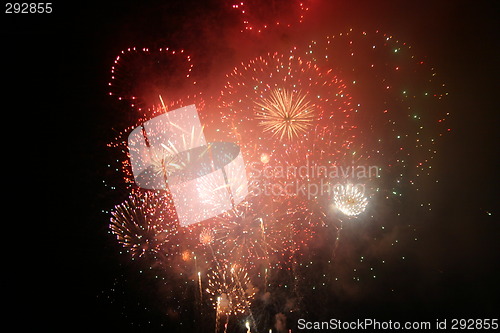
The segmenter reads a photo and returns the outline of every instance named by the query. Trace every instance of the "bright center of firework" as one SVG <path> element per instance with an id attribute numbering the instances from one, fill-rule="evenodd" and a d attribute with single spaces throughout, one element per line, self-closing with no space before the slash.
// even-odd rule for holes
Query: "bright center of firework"
<path id="1" fill-rule="evenodd" d="M 334 192 L 334 202 L 337 208 L 344 214 L 348 216 L 356 216 L 364 212 L 368 203 L 367 198 L 363 194 L 359 187 L 355 186 L 352 184 L 346 184 L 346 185 L 337 187 Z"/>
<path id="2" fill-rule="evenodd" d="M 271 93 L 269 97 L 256 102 L 257 106 L 256 118 L 260 120 L 259 124 L 263 127 L 264 132 L 271 132 L 273 137 L 277 137 L 281 140 L 292 140 L 307 132 L 314 119 L 313 105 L 306 99 L 307 95 L 284 89 L 276 89 L 271 91 Z"/>
<path id="3" fill-rule="evenodd" d="M 270 160 L 270 158 L 269 154 L 265 153 L 262 153 L 260 159 L 263 164 L 267 164 Z"/>

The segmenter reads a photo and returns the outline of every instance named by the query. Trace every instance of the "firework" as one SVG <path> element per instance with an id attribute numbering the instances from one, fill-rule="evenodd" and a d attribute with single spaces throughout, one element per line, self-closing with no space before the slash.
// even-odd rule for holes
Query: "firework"
<path id="1" fill-rule="evenodd" d="M 205 228 L 200 232 L 199 236 L 199 240 L 202 245 L 208 245 L 212 243 L 213 243 L 215 235 L 213 230 L 209 228 Z"/>
<path id="2" fill-rule="evenodd" d="M 283 197 L 273 198 L 265 196 L 261 196 L 242 203 L 214 220 L 213 227 L 215 235 L 215 240 L 213 244 L 220 260 L 232 262 L 246 267 L 250 273 L 260 272 L 264 271 L 267 279 L 267 272 L 271 266 L 278 267 L 289 267 L 292 260 L 301 255 L 303 250 L 307 249 L 315 234 L 314 229 L 323 223 L 324 214 L 313 212 L 308 208 L 307 201 L 297 198 L 293 199 Z"/>
<path id="3" fill-rule="evenodd" d="M 311 126 L 314 119 L 314 106 L 306 99 L 308 95 L 285 90 L 276 89 L 271 91 L 269 98 L 265 98 L 255 103 L 261 108 L 257 112 L 256 118 L 260 120 L 259 125 L 264 126 L 264 132 L 270 131 L 273 136 L 277 136 L 281 140 L 286 139 L 291 140 L 306 132 Z"/>
<path id="4" fill-rule="evenodd" d="M 266 216 L 258 213 L 250 203 L 245 202 L 227 212 L 218 218 L 217 229 L 218 238 L 222 245 L 222 251 L 228 256 L 229 260 L 238 260 L 239 262 L 252 263 L 257 260 L 267 258 L 269 246 L 266 240 L 266 229 L 264 220 Z"/>
<path id="5" fill-rule="evenodd" d="M 359 188 L 359 187 L 352 184 L 347 184 L 343 186 L 337 186 L 334 191 L 334 202 L 336 207 L 344 214 L 348 216 L 353 217 L 357 216 L 364 212 L 368 203 L 367 199 Z"/>
<path id="6" fill-rule="evenodd" d="M 271 158 L 271 156 L 270 155 L 266 153 L 262 153 L 260 157 L 260 159 L 261 163 L 265 164 L 269 163 L 269 162 Z"/>
<path id="7" fill-rule="evenodd" d="M 270 54 L 256 58 L 237 67 L 227 76 L 228 80 L 220 95 L 220 109 L 222 122 L 228 129 L 221 128 L 221 132 L 228 131 L 227 136 L 238 142 L 243 151 L 245 160 L 258 161 L 263 152 L 273 155 L 275 161 L 286 158 L 290 164 L 303 164 L 305 156 L 311 156 L 314 151 L 331 152 L 336 155 L 346 154 L 356 135 L 352 119 L 353 105 L 345 83 L 330 70 L 325 71 L 319 66 L 296 55 L 293 50 L 288 54 Z"/>
<path id="8" fill-rule="evenodd" d="M 248 313 L 250 310 L 250 304 L 255 294 L 255 290 L 252 286 L 249 275 L 242 266 L 234 265 L 225 265 L 222 269 L 209 272 L 208 277 L 208 286 L 206 290 L 211 296 L 212 301 L 216 310 L 217 314 L 223 314 L 227 316 Z"/>
<path id="9" fill-rule="evenodd" d="M 163 141 L 152 148 L 146 143 L 154 176 L 175 179 L 176 175 L 195 175 L 192 189 L 176 197 L 189 203 L 179 242 L 175 241 L 177 230 L 171 219 L 172 214 L 159 199 L 168 196 L 150 192 L 134 192 L 128 200 L 113 211 L 110 228 L 120 244 L 135 257 L 177 254 L 179 263 L 168 266 L 196 285 L 196 298 L 201 301 L 207 292 L 215 310 L 217 326 L 221 317 L 252 315 L 250 310 L 256 291 L 252 283 L 287 304 L 289 293 L 294 295 L 293 309 L 299 309 L 305 289 L 299 286 L 336 280 L 331 266 L 338 253 L 343 216 L 379 222 L 382 210 L 375 209 L 381 198 L 399 196 L 402 184 L 415 184 L 415 178 L 429 173 L 430 163 L 435 154 L 435 133 L 442 133 L 446 115 L 433 103 L 447 95 L 436 82 L 435 73 L 414 57 L 408 45 L 382 33 L 369 34 L 349 32 L 318 40 L 283 53 L 271 53 L 243 62 L 226 75 L 227 81 L 217 97 L 217 106 L 199 114 L 212 138 L 205 141 L 203 127 L 182 127 L 186 119 L 168 124 L 173 130 L 182 129 L 177 141 Z M 241 148 L 241 167 L 223 169 L 215 166 L 217 173 L 201 172 L 186 167 L 193 156 L 208 155 L 212 141 L 236 141 Z M 173 93 L 143 115 L 136 128 L 154 116 L 184 105 L 187 99 L 175 99 Z M 126 90 L 123 67 L 113 67 L 112 95 L 134 102 L 136 93 L 117 93 Z M 362 191 L 354 182 L 361 177 L 355 166 L 376 166 L 384 180 L 364 179 L 368 191 Z M 339 176 L 328 173 L 327 185 L 333 185 L 335 178 L 342 178 L 332 192 L 318 195 L 324 175 L 315 172 L 321 167 L 325 170 L 348 170 Z M 270 193 L 247 191 L 243 158 L 257 181 L 271 189 Z M 204 154 L 180 154 L 203 145 Z M 241 3 L 234 7 L 249 14 L 247 3 Z M 262 31 L 247 20 L 246 30 Z M 198 217 L 194 213 L 198 209 L 214 213 Z M 317 274 L 323 266 L 325 274 L 319 279 L 307 274 Z M 332 201 L 340 215 L 329 214 Z M 235 158 L 232 153 L 220 157 L 226 162 Z M 343 241 L 351 249 L 357 250 L 355 242 Z M 164 191 L 174 190 L 177 184 L 172 181 Z M 295 172 L 299 166 L 306 166 L 306 173 Z M 153 131 L 145 127 L 145 132 L 151 139 Z M 166 122 L 153 129 L 161 132 Z M 266 170 L 289 170 L 283 174 Z M 326 268 L 318 258 L 328 259 Z M 157 86 L 172 86 L 168 80 Z M 160 69 L 159 75 L 168 74 L 167 69 Z M 397 207 L 389 214 L 400 215 Z M 368 203 L 373 215 L 366 214 Z M 360 280 L 359 273 L 354 273 L 356 282 Z M 255 326 L 253 319 L 245 327 Z M 116 144 L 126 150 L 125 143 Z M 155 87 L 146 96 L 159 90 Z M 124 163 L 124 170 L 132 167 Z"/>
<path id="10" fill-rule="evenodd" d="M 170 251 L 175 239 L 177 232 L 176 222 L 171 218 L 172 214 L 172 210 L 169 204 L 169 199 L 167 195 L 153 192 L 137 192 L 130 195 L 126 201 L 119 205 L 117 205 L 112 213 L 110 228 L 113 234 L 115 234 L 118 241 L 134 257 L 151 256 L 155 257 L 172 254 Z"/>

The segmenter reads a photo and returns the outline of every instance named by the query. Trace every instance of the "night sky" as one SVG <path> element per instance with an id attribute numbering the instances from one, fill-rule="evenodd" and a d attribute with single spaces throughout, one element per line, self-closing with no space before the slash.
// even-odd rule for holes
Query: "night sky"
<path id="1" fill-rule="evenodd" d="M 498 281 L 499 277 L 498 162 L 497 105 L 499 65 L 497 11 L 492 2 L 438 1 L 311 1 L 311 11 L 302 24 L 292 28 L 265 32 L 266 38 L 240 34 L 238 15 L 222 5 L 223 1 L 128 1 L 54 3 L 52 14 L 2 14 L 1 31 L 4 72 L 3 103 L 4 125 L 13 129 L 5 132 L 6 162 L 14 164 L 4 175 L 9 203 L 5 204 L 4 223 L 10 228 L 4 238 L 8 244 L 4 252 L 9 259 L 3 270 L 14 283 L 14 310 L 22 315 L 20 326 L 33 324 L 38 328 L 71 330 L 75 328 L 150 331 L 169 331 L 168 326 L 179 328 L 162 311 L 153 284 L 138 274 L 138 263 L 131 263 L 108 231 L 109 211 L 127 196 L 126 191 L 111 191 L 107 183 L 115 183 L 122 177 L 106 166 L 116 157 L 107 145 L 116 135 L 116 129 L 130 123 L 130 108 L 107 95 L 110 69 L 120 51 L 131 46 L 168 45 L 189 50 L 196 62 L 202 82 L 209 90 L 215 87 L 221 75 L 241 61 L 277 47 L 282 48 L 328 34 L 333 34 L 350 28 L 385 31 L 409 43 L 432 63 L 446 83 L 449 94 L 446 104 L 451 114 L 448 125 L 452 130 L 439 141 L 439 153 L 433 164 L 439 184 L 432 189 L 433 211 L 418 217 L 419 241 L 402 245 L 404 253 L 411 253 L 409 262 L 392 264 L 384 270 L 382 282 L 365 284 L 355 297 L 326 295 L 324 301 L 311 299 L 311 306 L 324 304 L 325 308 L 303 315 L 310 320 L 367 318 L 434 320 L 442 318 L 498 318 L 500 313 Z M 382 285 L 394 286 L 395 292 L 380 291 Z M 195 319 L 183 318 L 190 326 Z"/>

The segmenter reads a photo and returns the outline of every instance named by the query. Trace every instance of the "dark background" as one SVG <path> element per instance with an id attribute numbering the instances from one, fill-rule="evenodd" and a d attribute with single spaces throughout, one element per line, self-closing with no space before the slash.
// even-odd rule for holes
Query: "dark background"
<path id="1" fill-rule="evenodd" d="M 106 212 L 117 202 L 102 181 L 114 176 L 107 167 L 110 157 L 106 145 L 115 135 L 109 131 L 123 116 L 124 110 L 106 94 L 110 67 L 119 51 L 132 45 L 188 45 L 195 55 L 206 55 L 200 65 L 208 76 L 221 56 L 237 58 L 240 52 L 252 52 L 252 46 L 267 47 L 249 38 L 243 51 L 234 51 L 234 35 L 227 31 L 238 31 L 235 15 L 221 7 L 220 1 L 190 1 L 129 1 L 53 3 L 54 13 L 45 15 L 2 14 L 1 20 L 4 134 L 5 191 L 10 200 L 4 206 L 6 272 L 15 287 L 12 308 L 27 319 L 20 326 L 32 324 L 40 328 L 67 327 L 127 329 L 131 327 L 158 328 L 162 316 L 147 309 L 149 296 L 141 295 L 140 288 L 110 302 L 103 297 L 113 286 L 116 277 L 129 274 L 123 258 L 116 255 L 116 247 L 107 231 L 109 216 Z M 419 255 L 418 275 L 411 271 L 399 274 L 396 266 L 394 278 L 402 288 L 397 302 L 366 298 L 359 302 L 344 302 L 344 313 L 356 314 L 356 318 L 390 315 L 395 321 L 411 313 L 413 317 L 429 320 L 446 317 L 467 318 L 491 318 L 499 314 L 499 253 L 500 227 L 498 217 L 498 161 L 497 108 L 499 64 L 498 13 L 493 2 L 439 1 L 355 1 L 313 1 L 319 20 L 301 35 L 305 41 L 318 32 L 334 33 L 350 27 L 387 31 L 410 43 L 433 62 L 448 86 L 452 113 L 449 125 L 453 131 L 442 140 L 436 165 L 441 185 L 436 194 L 433 214 L 421 227 L 422 239 L 415 250 Z M 269 38 L 273 43 L 288 43 L 293 36 L 277 33 Z M 206 39 L 196 40 L 198 27 Z M 206 48 L 208 43 L 219 43 L 216 47 Z M 334 316 L 325 309 L 326 319 Z"/>

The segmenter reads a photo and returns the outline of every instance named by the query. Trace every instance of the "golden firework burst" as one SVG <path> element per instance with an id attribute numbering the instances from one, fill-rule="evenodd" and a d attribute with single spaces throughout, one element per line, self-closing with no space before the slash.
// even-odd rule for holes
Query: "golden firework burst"
<path id="1" fill-rule="evenodd" d="M 314 119 L 314 106 L 307 98 L 308 95 L 284 89 L 273 89 L 269 97 L 256 102 L 257 106 L 256 118 L 260 120 L 259 125 L 263 126 L 264 132 L 271 132 L 273 137 L 277 137 L 281 140 L 285 139 L 290 141 L 307 132 Z"/>

